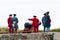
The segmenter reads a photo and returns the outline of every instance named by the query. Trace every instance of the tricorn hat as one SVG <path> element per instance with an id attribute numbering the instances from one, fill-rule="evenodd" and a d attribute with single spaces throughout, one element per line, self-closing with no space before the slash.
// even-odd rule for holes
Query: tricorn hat
<path id="1" fill-rule="evenodd" d="M 12 14 L 9 14 L 9 16 L 12 16 Z"/>
<path id="2" fill-rule="evenodd" d="M 46 15 L 46 13 L 42 14 L 45 15 Z"/>
<path id="3" fill-rule="evenodd" d="M 12 14 L 15 16 L 16 16 L 16 14 Z"/>
<path id="4" fill-rule="evenodd" d="M 34 15 L 33 17 L 38 17 Z"/>
<path id="5" fill-rule="evenodd" d="M 48 14 L 49 14 L 49 10 L 48 12 L 45 13 Z"/>

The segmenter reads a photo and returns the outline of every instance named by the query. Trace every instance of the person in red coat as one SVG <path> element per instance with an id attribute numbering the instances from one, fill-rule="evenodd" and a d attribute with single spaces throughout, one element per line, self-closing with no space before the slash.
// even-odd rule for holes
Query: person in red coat
<path id="1" fill-rule="evenodd" d="M 34 32 L 38 32 L 39 23 L 39 19 L 35 17 L 37 17 L 38 16 L 33 16 L 33 18 L 27 20 L 33 21 L 32 25 L 33 31 Z"/>
<path id="2" fill-rule="evenodd" d="M 10 14 L 8 20 L 7 19 L 9 31 L 10 34 L 12 31 L 12 14 Z"/>

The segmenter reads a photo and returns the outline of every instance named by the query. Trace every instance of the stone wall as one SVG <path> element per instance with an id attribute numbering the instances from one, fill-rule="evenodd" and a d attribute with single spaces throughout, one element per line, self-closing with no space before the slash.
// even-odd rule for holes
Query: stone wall
<path id="1" fill-rule="evenodd" d="M 52 39 L 56 40 L 60 40 L 60 32 L 54 32 L 54 38 Z"/>
<path id="2" fill-rule="evenodd" d="M 53 33 L 16 33 L 18 34 L 15 33 L 13 34 L 0 34 L 0 40 L 53 40 Z"/>

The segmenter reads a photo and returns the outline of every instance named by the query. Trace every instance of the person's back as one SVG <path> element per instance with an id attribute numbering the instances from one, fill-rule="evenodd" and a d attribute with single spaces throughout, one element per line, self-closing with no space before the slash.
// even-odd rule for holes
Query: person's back
<path id="1" fill-rule="evenodd" d="M 45 15 L 42 19 L 43 26 L 45 26 L 46 28 L 47 24 L 47 16 Z"/>
<path id="2" fill-rule="evenodd" d="M 50 16 L 49 17 L 49 12 L 46 12 L 44 15 L 43 19 L 42 17 L 42 21 L 44 28 L 44 32 L 49 32 L 50 30 L 51 23 L 50 25 L 51 21 Z"/>
<path id="3" fill-rule="evenodd" d="M 33 18 L 28 20 L 33 21 L 32 26 L 38 26 L 39 25 L 39 21 L 38 18 Z"/>
<path id="4" fill-rule="evenodd" d="M 51 25 L 51 20 L 49 15 L 47 15 L 47 27 L 50 27 Z"/>
<path id="5" fill-rule="evenodd" d="M 48 24 L 49 23 L 51 23 L 51 20 L 49 15 L 47 15 Z"/>
<path id="6" fill-rule="evenodd" d="M 18 17 L 17 19 L 16 14 L 15 13 L 13 18 L 12 19 L 13 27 L 12 27 L 14 31 L 14 28 L 16 33 L 17 33 L 18 25 Z"/>
<path id="7" fill-rule="evenodd" d="M 13 17 L 12 20 L 13 24 L 15 21 L 16 25 L 18 22 L 18 18 L 17 17 Z"/>
<path id="8" fill-rule="evenodd" d="M 12 24 L 12 17 L 9 17 L 8 20 L 8 25 L 11 26 Z"/>
<path id="9" fill-rule="evenodd" d="M 31 25 L 38 26 L 39 24 L 39 20 L 37 18 L 33 18 L 33 24 Z"/>
<path id="10" fill-rule="evenodd" d="M 32 16 L 35 18 L 29 19 L 27 19 L 33 22 L 32 25 L 31 31 L 34 32 L 38 32 L 39 23 L 39 19 L 37 18 L 36 17 L 37 16 Z"/>
<path id="11" fill-rule="evenodd" d="M 12 14 L 10 14 L 8 19 L 7 20 L 8 23 L 9 33 L 12 33 L 11 29 L 12 31 Z"/>

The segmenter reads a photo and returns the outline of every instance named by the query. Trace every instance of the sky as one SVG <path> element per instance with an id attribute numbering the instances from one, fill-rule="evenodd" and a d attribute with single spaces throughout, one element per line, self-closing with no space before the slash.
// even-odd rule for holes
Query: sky
<path id="1" fill-rule="evenodd" d="M 8 26 L 7 21 L 8 16 L 9 18 L 9 14 L 17 14 L 18 19 L 19 21 L 18 26 L 19 24 L 19 29 L 22 30 L 24 29 L 24 23 L 26 22 L 30 22 L 32 21 L 28 21 L 28 18 L 32 18 L 34 14 L 35 15 L 37 16 L 37 17 L 40 21 L 41 23 L 42 18 L 44 13 L 48 11 L 50 12 L 50 16 L 52 21 L 51 24 L 51 29 L 55 29 L 60 28 L 60 0 L 0 0 L 0 27 L 7 27 Z M 42 23 L 39 27 L 39 30 L 43 30 L 43 28 Z"/>

